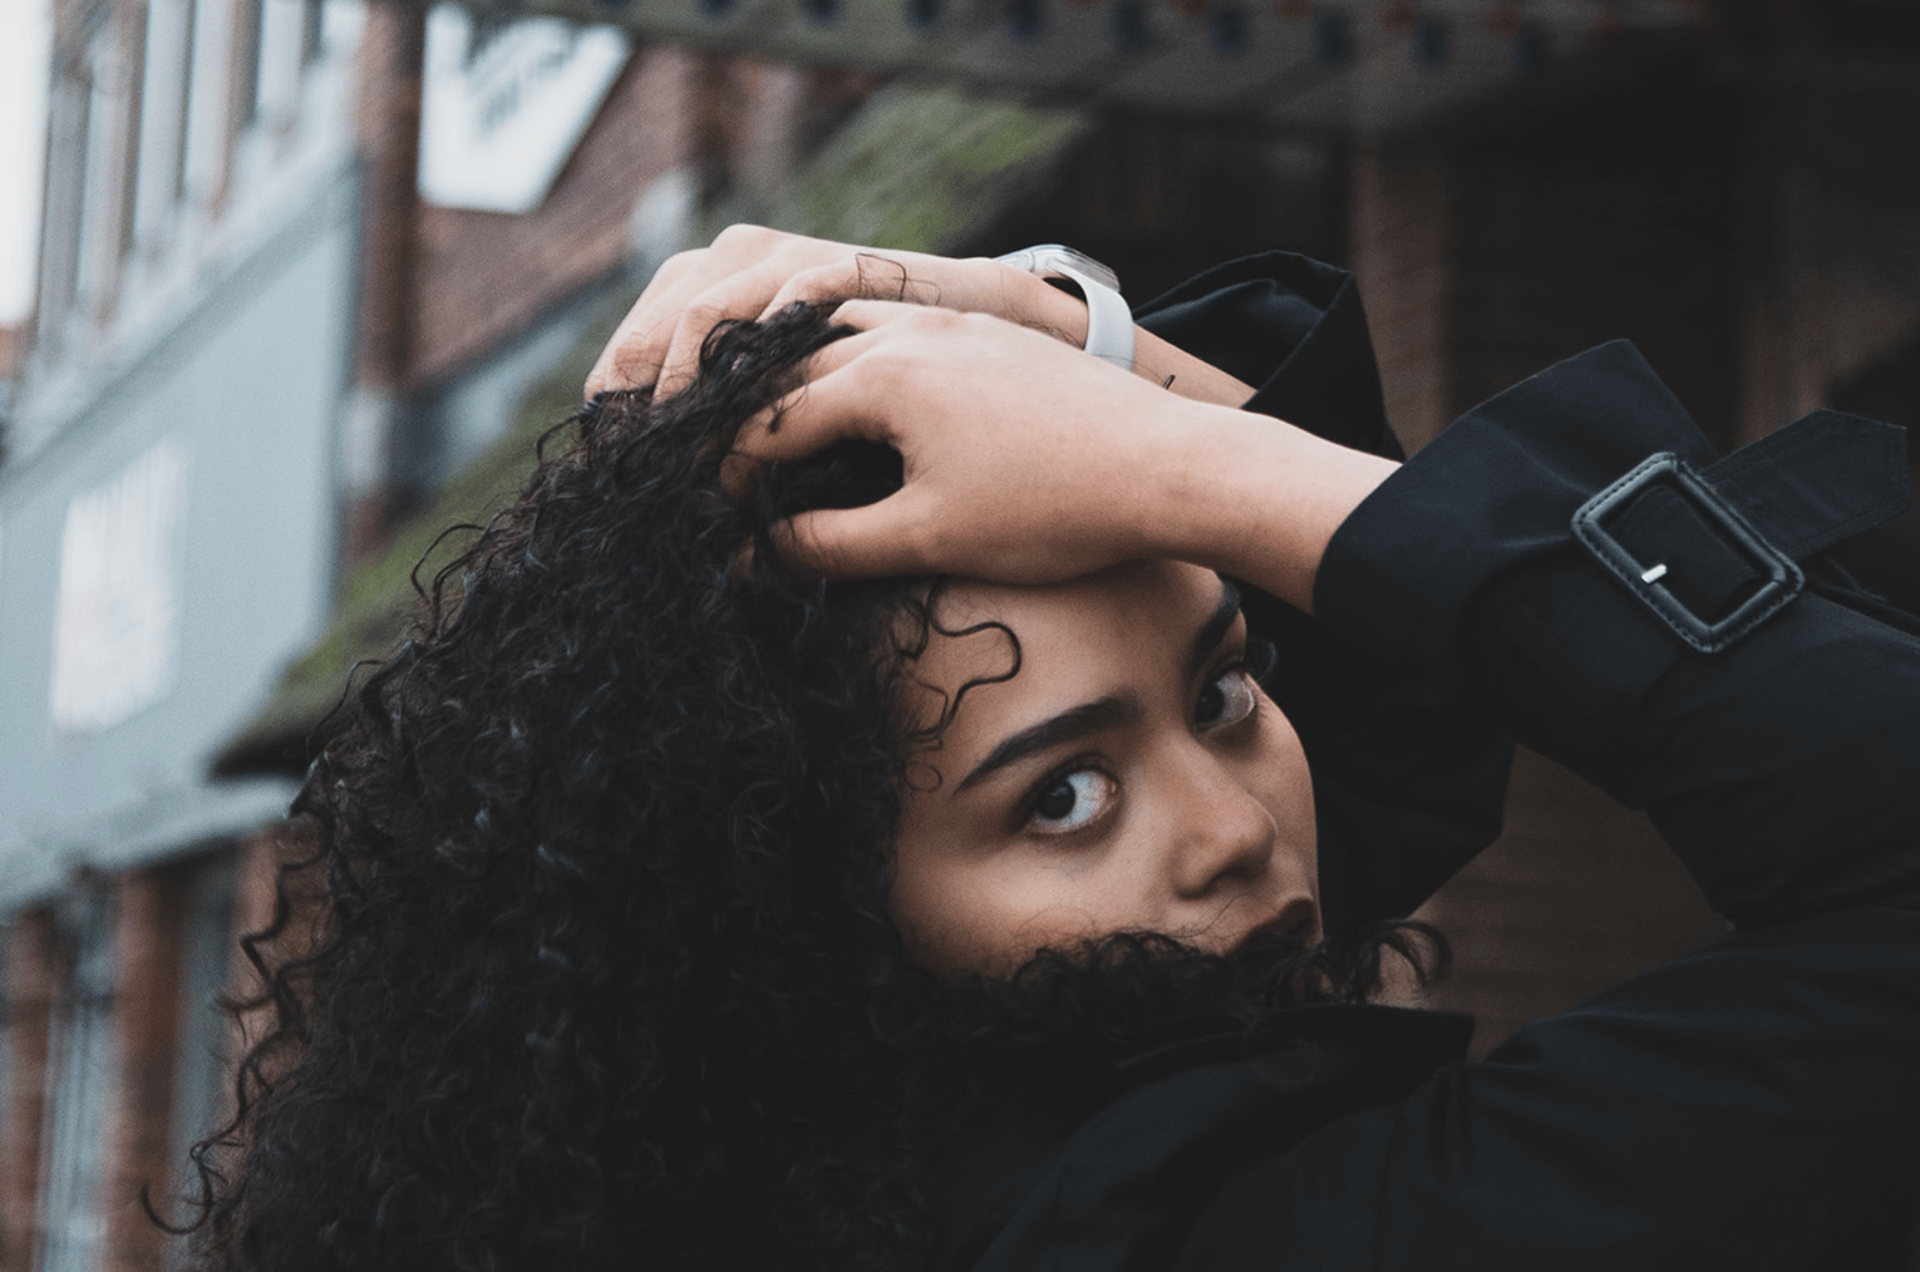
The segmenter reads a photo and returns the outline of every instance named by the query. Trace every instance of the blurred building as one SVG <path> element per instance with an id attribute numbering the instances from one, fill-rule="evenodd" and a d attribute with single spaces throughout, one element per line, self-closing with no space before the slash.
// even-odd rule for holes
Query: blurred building
<path id="1" fill-rule="evenodd" d="M 216 785 L 206 782 L 208 755 L 324 621 L 332 601 L 339 519 L 333 502 L 341 403 L 349 385 L 361 179 L 353 110 L 364 15 L 353 5 L 316 0 L 64 2 L 55 4 L 48 157 L 36 311 L 27 334 L 0 473 L 0 904 L 7 917 L 5 1102 L 0 1104 L 0 1267 L 156 1266 L 160 1237 L 139 1212 L 138 1183 L 162 1174 L 219 1104 L 226 1025 L 209 1003 L 226 978 L 235 870 L 232 842 L 275 818 L 292 784 L 283 776 Z"/>
<path id="2" fill-rule="evenodd" d="M 1467 406 L 1550 361 L 1616 335 L 1635 338 L 1713 438 L 1733 446 L 1827 403 L 1912 425 L 1920 411 L 1920 137 L 1905 123 L 1920 76 L 1920 25 L 1906 5 L 1464 0 L 1085 0 L 604 0 L 521 9 L 328 0 L 58 0 L 39 310 L 22 338 L 0 469 L 0 1271 L 154 1268 L 178 1262 L 138 1207 L 143 1183 L 164 1211 L 182 1186 L 186 1146 L 219 1114 L 234 1037 L 211 999 L 246 984 L 231 951 L 267 914 L 281 812 L 356 658 L 379 656 L 403 626 L 410 572 L 441 528 L 507 496 L 530 463 L 532 437 L 567 412 L 605 333 L 658 262 L 738 218 L 884 246 L 964 253 L 1063 240 L 1113 263 L 1139 299 L 1220 258 L 1280 245 L 1349 264 L 1361 276 L 1395 424 L 1415 447 Z M 1647 824 L 1543 760 L 1520 758 L 1506 836 L 1429 907 L 1454 940 L 1461 968 L 1440 999 L 1482 1015 L 1479 1045 L 1721 929 Z M 1920 603 L 1911 521 L 1862 544 L 1855 563 L 1881 589 Z"/>

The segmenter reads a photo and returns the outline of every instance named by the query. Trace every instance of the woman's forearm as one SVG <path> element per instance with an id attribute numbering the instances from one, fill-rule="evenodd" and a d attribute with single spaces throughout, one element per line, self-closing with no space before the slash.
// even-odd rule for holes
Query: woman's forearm
<path id="1" fill-rule="evenodd" d="M 792 522 L 794 559 L 834 578 L 941 572 L 1004 583 L 1058 583 L 1131 558 L 1178 558 L 1241 576 L 1307 610 L 1322 554 L 1341 523 L 1394 469 L 1393 463 L 1341 447 L 1274 419 L 1172 395 L 1036 332 L 988 318 L 876 301 L 855 301 L 836 310 L 835 320 L 860 332 L 813 355 L 809 382 L 738 439 L 739 450 L 756 461 L 793 461 L 853 437 L 890 446 L 902 455 L 905 486 L 877 505 L 803 513 Z"/>
<path id="2" fill-rule="evenodd" d="M 1188 400 L 1238 408 L 1254 395 L 1253 387 L 1142 327 L 1136 326 L 1133 373 Z M 1034 323 L 1073 344 L 1084 346 L 1089 316 L 1085 302 L 1035 277 L 1026 298 L 1037 318 Z"/>
<path id="3" fill-rule="evenodd" d="M 1393 461 L 1345 448 L 1271 419 L 1228 409 L 1187 407 L 1179 430 L 1167 433 L 1167 453 L 1155 494 L 1138 509 L 1153 533 L 1161 535 L 1164 555 L 1200 564 L 1254 583 L 1309 614 L 1319 565 L 1335 532 L 1354 510 L 1399 467 Z"/>

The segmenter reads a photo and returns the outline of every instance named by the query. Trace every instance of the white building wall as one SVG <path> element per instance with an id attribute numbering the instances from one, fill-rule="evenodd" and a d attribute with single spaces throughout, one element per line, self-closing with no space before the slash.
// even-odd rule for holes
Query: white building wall
<path id="1" fill-rule="evenodd" d="M 135 278 L 165 253 L 182 188 L 182 169 L 195 0 L 150 0 L 148 7 L 134 228 Z"/>
<path id="2" fill-rule="evenodd" d="M 347 385 L 355 234 L 353 185 L 344 178 L 173 333 L 103 386 L 29 463 L 0 470 L 0 517 L 5 521 L 0 602 L 0 908 L 53 890 L 79 864 L 116 868 L 264 821 L 285 801 L 283 788 L 236 795 L 203 779 L 211 753 L 256 708 L 287 661 L 318 633 L 330 607 L 336 526 L 333 468 L 337 418 Z M 164 557 L 138 535 L 142 518 L 129 514 L 112 527 L 133 536 L 104 550 L 123 553 L 134 570 L 174 568 L 175 578 L 151 584 L 174 598 L 171 615 L 146 615 L 147 637 L 171 644 L 170 669 L 139 692 L 56 716 L 55 675 L 60 658 L 98 656 L 57 649 L 63 566 L 101 552 L 71 549 L 65 539 L 79 509 L 96 507 L 158 452 L 178 471 L 176 524 Z M 121 632 L 128 659 L 149 656 L 140 634 Z"/>
<path id="3" fill-rule="evenodd" d="M 50 124 L 50 171 L 42 250 L 41 319 L 24 377 L 8 447 L 15 462 L 27 459 L 84 406 L 95 385 L 133 363 L 203 305 L 354 163 L 354 94 L 364 6 L 361 0 L 265 0 L 256 48 L 260 107 L 249 120 L 233 120 L 239 39 L 233 0 L 148 0 L 140 106 L 132 130 L 112 123 L 129 69 L 108 25 L 63 74 L 56 64 Z M 131 207 L 131 233 L 118 223 L 121 206 Z M 122 186 L 132 176 L 131 200 Z"/>
<path id="4" fill-rule="evenodd" d="M 358 0 L 262 0 L 258 108 L 242 127 L 231 119 L 237 67 L 233 0 L 149 0 L 135 125 L 115 125 L 112 98 L 130 79 L 114 61 L 130 56 L 103 8 L 91 29 L 67 34 L 65 62 L 56 60 L 48 210 L 43 246 L 43 315 L 0 470 L 0 915 L 57 891 L 77 865 L 112 869 L 179 852 L 270 819 L 285 806 L 284 783 L 234 789 L 206 782 L 209 755 L 257 706 L 287 662 L 316 635 L 330 610 L 336 555 L 338 430 L 350 374 L 359 215 L 353 107 L 363 10 Z"/>

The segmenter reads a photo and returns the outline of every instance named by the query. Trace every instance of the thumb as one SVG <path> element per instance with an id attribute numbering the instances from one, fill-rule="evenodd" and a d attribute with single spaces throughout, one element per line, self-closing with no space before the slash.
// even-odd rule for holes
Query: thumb
<path id="1" fill-rule="evenodd" d="M 776 539 L 782 557 L 794 568 L 829 579 L 856 579 L 927 573 L 930 565 L 923 545 L 924 523 L 904 490 L 876 503 L 855 508 L 819 510 L 796 515 L 777 530 Z"/>

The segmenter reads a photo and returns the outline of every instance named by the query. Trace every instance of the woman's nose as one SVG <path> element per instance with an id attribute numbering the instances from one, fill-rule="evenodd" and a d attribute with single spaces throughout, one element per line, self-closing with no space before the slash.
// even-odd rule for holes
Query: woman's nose
<path id="1" fill-rule="evenodd" d="M 1260 880 L 1272 869 L 1279 832 L 1275 817 L 1230 768 L 1211 755 L 1202 755 L 1187 768 L 1182 799 L 1174 813 L 1177 823 L 1170 877 L 1176 892 L 1183 897 L 1202 897 L 1228 886 L 1241 886 Z"/>

